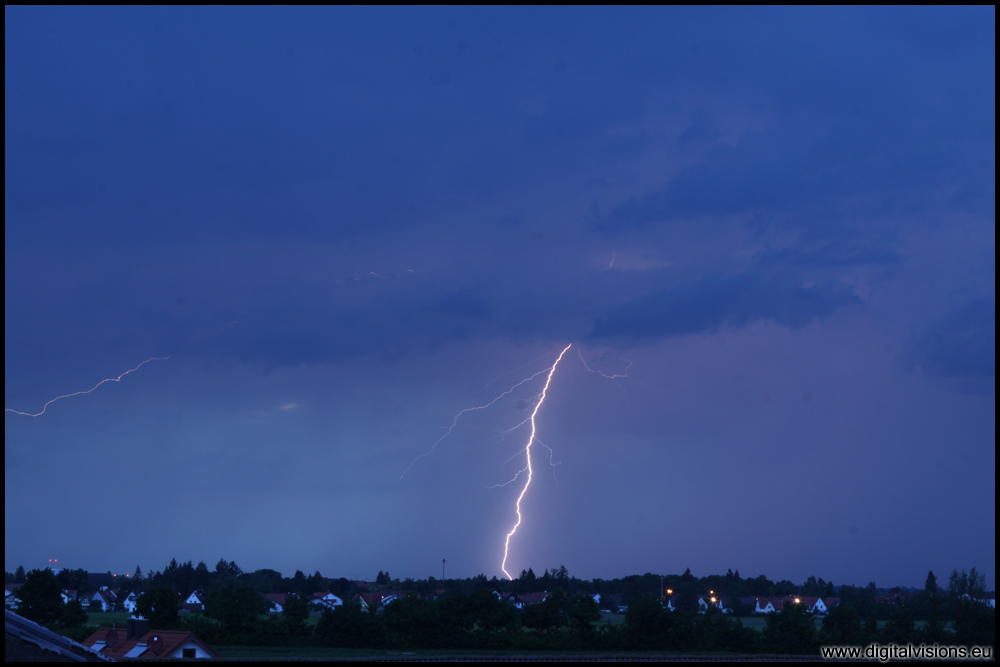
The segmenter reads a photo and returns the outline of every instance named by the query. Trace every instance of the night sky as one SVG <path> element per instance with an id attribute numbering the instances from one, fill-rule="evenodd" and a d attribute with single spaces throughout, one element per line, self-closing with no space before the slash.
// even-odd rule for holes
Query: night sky
<path id="1" fill-rule="evenodd" d="M 5 412 L 5 568 L 42 567 L 51 559 L 93 571 L 160 570 L 172 558 L 356 578 L 441 576 L 497 575 L 523 479 L 498 489 L 524 466 L 530 417 L 547 373 L 459 419 L 452 433 L 422 458 L 462 409 L 483 405 L 551 364 L 568 344 L 537 417 L 534 474 L 506 569 L 566 567 L 579 578 L 732 570 L 800 582 L 811 574 L 841 583 L 922 586 L 926 573 L 973 567 L 995 576 L 995 9 L 423 9 L 5 8 L 5 407 L 36 414 L 54 396 L 80 391 L 159 356 L 118 382 L 51 404 L 40 418 Z"/>

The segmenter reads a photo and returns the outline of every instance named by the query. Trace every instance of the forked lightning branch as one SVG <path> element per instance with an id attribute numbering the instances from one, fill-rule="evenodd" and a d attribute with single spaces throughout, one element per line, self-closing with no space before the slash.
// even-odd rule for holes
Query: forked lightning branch
<path id="1" fill-rule="evenodd" d="M 536 397 L 535 403 L 530 417 L 507 431 L 508 433 L 530 422 L 530 434 L 524 450 L 526 460 L 525 467 L 518 471 L 512 479 L 505 483 L 495 485 L 488 488 L 501 488 L 515 482 L 523 473 L 527 473 L 524 484 L 515 502 L 516 521 L 506 534 L 500 569 L 509 579 L 514 579 L 506 569 L 512 539 L 521 525 L 523 517 L 522 510 L 522 502 L 533 480 L 533 469 L 531 456 L 533 444 L 539 444 L 549 448 L 538 440 L 536 418 L 548 394 L 556 369 L 573 344 L 569 344 L 561 351 L 552 365 L 525 378 L 484 405 L 464 409 L 455 415 L 451 424 L 443 435 L 425 452 L 416 458 L 403 472 L 402 477 L 421 459 L 431 455 L 439 444 L 452 433 L 459 420 L 464 414 L 489 408 L 518 388 L 541 375 L 546 375 L 545 383 L 541 391 Z M 610 376 L 589 367 L 578 349 L 581 361 L 588 372 L 596 373 L 607 379 L 626 378 L 630 360 L 623 373 Z"/>

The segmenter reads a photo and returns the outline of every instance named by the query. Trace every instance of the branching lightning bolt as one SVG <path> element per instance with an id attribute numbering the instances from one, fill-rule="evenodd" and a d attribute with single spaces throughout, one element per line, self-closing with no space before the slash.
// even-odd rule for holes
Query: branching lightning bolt
<path id="1" fill-rule="evenodd" d="M 554 373 L 559 363 L 572 344 L 564 348 L 550 369 L 544 386 L 530 418 L 531 428 L 531 434 L 527 445 L 525 449 L 527 462 L 526 468 L 528 476 L 524 486 L 516 502 L 517 521 L 506 537 L 504 553 L 501 569 L 508 578 L 513 580 L 512 576 L 506 571 L 505 567 L 509 552 L 510 539 L 516 532 L 522 521 L 521 508 L 521 503 L 532 481 L 531 447 L 536 438 L 536 427 L 535 418 L 545 399 Z"/>
<path id="2" fill-rule="evenodd" d="M 622 374 L 608 375 L 599 370 L 591 369 L 583 357 L 579 347 L 578 350 L 578 354 L 582 363 L 589 372 L 598 374 L 607 379 L 627 378 L 628 374 L 627 373 L 633 362 L 627 359 L 627 365 Z"/>
<path id="3" fill-rule="evenodd" d="M 56 397 L 47 402 L 39 413 L 29 413 L 20 411 L 10 408 L 5 408 L 5 413 L 11 413 L 24 416 L 33 417 L 38 417 L 44 414 L 49 406 L 53 403 L 59 400 L 93 392 L 107 382 L 119 382 L 125 376 L 137 370 L 146 364 L 152 361 L 169 359 L 169 357 L 157 358 L 159 357 L 153 357 L 144 361 L 137 366 L 128 370 L 116 377 L 104 379 L 90 389 Z"/>
<path id="4" fill-rule="evenodd" d="M 513 478 L 503 483 L 485 487 L 491 490 L 493 489 L 505 487 L 516 481 L 520 476 L 520 475 L 529 469 L 526 467 L 518 471 Z M 517 453 L 520 454 L 520 452 Z"/>
<path id="5" fill-rule="evenodd" d="M 405 475 L 419 460 L 432 454 L 437 446 L 439 444 L 450 435 L 463 414 L 486 409 L 493 405 L 502 398 L 524 384 L 545 373 L 554 370 L 554 366 L 542 370 L 517 383 L 486 404 L 481 406 L 463 409 L 454 416 L 452 424 L 446 428 L 446 432 L 431 446 L 429 450 L 415 458 L 407 468 L 402 473 L 400 477 L 402 479 Z M 544 398 L 544 391 L 542 395 Z"/>
<path id="6" fill-rule="evenodd" d="M 499 432 L 499 440 L 503 441 L 512 433 L 527 424 L 531 424 L 531 433 L 525 446 L 506 460 L 505 464 L 525 453 L 525 465 L 505 482 L 486 487 L 488 489 L 504 488 L 513 484 L 527 474 L 524 484 L 517 498 L 515 505 L 517 521 L 506 535 L 503 560 L 500 568 L 509 579 L 513 578 L 506 568 L 510 547 L 511 538 L 515 535 L 522 522 L 521 504 L 533 479 L 532 448 L 535 443 L 549 450 L 549 465 L 557 482 L 556 469 L 559 464 L 554 459 L 554 451 L 537 437 L 536 418 L 546 397 L 557 367 L 573 344 L 569 344 L 561 351 L 552 365 L 520 381 L 484 405 L 463 409 L 454 416 L 451 425 L 446 428 L 444 434 L 425 452 L 417 457 L 401 474 L 401 479 L 421 459 L 431 455 L 439 444 L 451 434 L 464 414 L 489 408 L 518 388 L 543 374 L 547 374 L 544 386 L 539 394 L 532 399 L 533 405 L 530 415 L 512 427 Z M 625 359 L 626 365 L 622 372 L 610 375 L 589 366 L 578 346 L 578 356 L 587 371 L 613 381 L 628 377 L 628 371 L 633 362 Z M 487 386 L 507 375 L 519 369 L 514 369 L 490 381 Z"/>

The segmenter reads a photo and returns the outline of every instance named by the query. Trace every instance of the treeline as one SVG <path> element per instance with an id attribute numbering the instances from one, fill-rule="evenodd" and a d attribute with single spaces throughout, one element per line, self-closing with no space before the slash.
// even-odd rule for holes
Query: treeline
<path id="1" fill-rule="evenodd" d="M 467 592 L 453 589 L 434 601 L 414 594 L 386 605 L 379 613 L 370 613 L 351 601 L 333 610 L 325 610 L 315 625 L 307 624 L 308 608 L 305 597 L 288 599 L 283 615 L 264 615 L 264 606 L 248 584 L 231 585 L 209 594 L 204 615 L 188 614 L 163 623 L 177 623 L 218 645 L 310 645 L 349 648 L 396 649 L 586 650 L 603 651 L 653 650 L 746 653 L 815 654 L 824 645 L 867 645 L 871 643 L 931 643 L 977 645 L 995 645 L 995 610 L 960 593 L 963 576 L 968 587 L 968 575 L 954 573 L 949 590 L 940 590 L 932 573 L 921 593 L 929 608 L 929 620 L 919 627 L 910 608 L 903 605 L 890 610 L 887 623 L 880 624 L 876 608 L 864 616 L 855 605 L 867 601 L 868 586 L 824 616 L 820 628 L 802 605 L 786 605 L 780 613 L 767 615 L 763 633 L 743 625 L 741 620 L 711 607 L 705 614 L 693 611 L 668 611 L 656 594 L 640 594 L 629 603 L 622 625 L 605 621 L 591 594 L 571 595 L 558 587 L 540 604 L 526 606 L 520 611 L 499 599 L 490 586 L 478 586 Z M 168 589 L 164 588 L 162 603 L 150 595 L 150 614 L 169 605 Z"/>
<path id="2" fill-rule="evenodd" d="M 381 571 L 371 587 L 412 591 L 371 614 L 344 594 L 345 605 L 324 611 L 316 623 L 311 623 L 307 594 L 316 590 L 353 590 L 357 583 L 302 575 L 285 579 L 272 570 L 244 573 L 233 563 L 221 561 L 207 579 L 204 613 L 180 613 L 181 598 L 174 577 L 186 580 L 185 565 L 173 562 L 164 571 L 134 578 L 140 612 L 154 628 L 191 630 L 212 645 L 309 646 L 385 649 L 589 650 L 600 651 L 652 650 L 751 653 L 816 654 L 822 645 L 866 645 L 872 643 L 930 643 L 980 645 L 995 645 L 995 610 L 974 599 L 983 595 L 985 579 L 977 570 L 953 572 L 946 589 L 939 588 L 936 577 L 930 572 L 923 589 L 903 597 L 883 596 L 873 583 L 866 587 L 839 586 L 841 601 L 822 621 L 820 628 L 802 605 L 786 604 L 780 613 L 767 615 L 763 633 L 743 625 L 740 619 L 710 607 L 706 613 L 697 613 L 697 593 L 712 585 L 747 586 L 737 573 L 698 579 L 689 573 L 663 578 L 664 590 L 672 585 L 679 611 L 667 611 L 659 594 L 661 577 L 649 574 L 614 581 L 581 581 L 558 568 L 532 580 L 530 571 L 511 581 L 487 580 L 484 576 L 461 580 L 398 581 Z M 18 613 L 78 639 L 94 630 L 85 626 L 87 615 L 76 601 L 62 605 L 59 582 L 51 570 L 33 570 L 17 591 L 23 605 Z M 602 616 L 591 592 L 598 582 L 603 595 L 630 595 L 622 624 L 613 624 Z M 518 610 L 495 594 L 541 588 L 546 575 L 556 584 L 543 602 Z M 269 613 L 269 604 L 261 592 L 275 592 L 276 583 L 299 582 L 299 595 L 287 597 L 282 614 Z M 827 581 L 809 579 L 790 593 L 804 595 L 812 587 L 829 588 Z M 751 585 L 765 585 L 758 578 Z"/>
<path id="3" fill-rule="evenodd" d="M 645 594 L 663 595 L 669 589 L 682 609 L 693 609 L 698 596 L 711 591 L 717 598 L 782 597 L 790 595 L 827 597 L 837 596 L 854 607 L 865 617 L 874 612 L 884 622 L 899 603 L 891 600 L 903 597 L 917 620 L 929 620 L 930 605 L 922 590 L 896 588 L 877 588 L 874 582 L 862 587 L 839 585 L 811 576 L 800 585 L 787 580 L 772 581 L 764 575 L 742 578 L 738 570 L 696 578 L 688 569 L 682 574 L 661 575 L 649 573 L 608 580 L 604 579 L 583 580 L 569 574 L 565 566 L 545 570 L 538 576 L 530 567 L 513 580 L 489 578 L 482 574 L 467 579 L 398 579 L 380 570 L 373 582 L 357 582 L 342 578 L 326 578 L 318 571 L 309 576 L 298 570 L 290 578 L 271 568 L 245 572 L 235 562 L 220 559 L 211 570 L 203 560 L 197 564 L 173 560 L 160 571 L 149 570 L 145 574 L 138 565 L 130 577 L 118 576 L 111 587 L 119 589 L 121 601 L 132 592 L 140 594 L 165 585 L 185 599 L 194 591 L 206 592 L 235 583 L 248 584 L 260 593 L 287 593 L 305 595 L 320 591 L 329 591 L 346 600 L 357 593 L 376 589 L 403 590 L 424 596 L 437 591 L 468 592 L 484 586 L 501 593 L 522 594 L 561 589 L 569 596 L 584 594 L 616 597 L 625 606 Z M 969 572 L 954 570 L 946 588 L 950 593 L 980 598 L 985 594 L 985 577 L 973 567 Z M 62 589 L 90 593 L 99 587 L 89 583 L 86 570 L 63 570 L 55 578 Z M 15 573 L 5 573 L 5 583 L 24 583 L 25 569 L 19 566 Z M 737 610 L 741 616 L 749 614 L 752 610 Z"/>

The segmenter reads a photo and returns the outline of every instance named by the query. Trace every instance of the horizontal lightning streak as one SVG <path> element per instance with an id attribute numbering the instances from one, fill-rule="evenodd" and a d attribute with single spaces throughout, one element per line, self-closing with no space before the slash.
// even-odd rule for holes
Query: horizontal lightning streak
<path id="1" fill-rule="evenodd" d="M 107 382 L 119 382 L 125 376 L 137 370 L 147 363 L 157 360 L 166 360 L 170 357 L 159 358 L 153 357 L 144 361 L 134 368 L 128 370 L 116 377 L 105 379 L 98 383 L 92 388 L 84 391 L 80 391 L 65 395 L 58 396 L 52 399 L 45 404 L 40 412 L 35 414 L 20 411 L 9 408 L 5 408 L 5 413 L 9 412 L 14 414 L 31 417 L 38 417 L 44 414 L 49 406 L 53 403 L 59 400 L 93 392 Z"/>
<path id="2" fill-rule="evenodd" d="M 515 534 L 522 521 L 521 502 L 532 481 L 531 446 L 536 438 L 536 427 L 535 418 L 546 397 L 553 375 L 559 363 L 572 344 L 565 347 L 549 370 L 547 378 L 539 399 L 530 417 L 531 427 L 531 434 L 526 448 L 526 452 L 528 477 L 516 503 L 517 522 L 506 536 L 504 556 L 501 566 L 502 571 L 509 579 L 513 580 L 512 576 L 506 571 L 505 567 L 509 552 L 509 545 L 511 537 Z"/>

